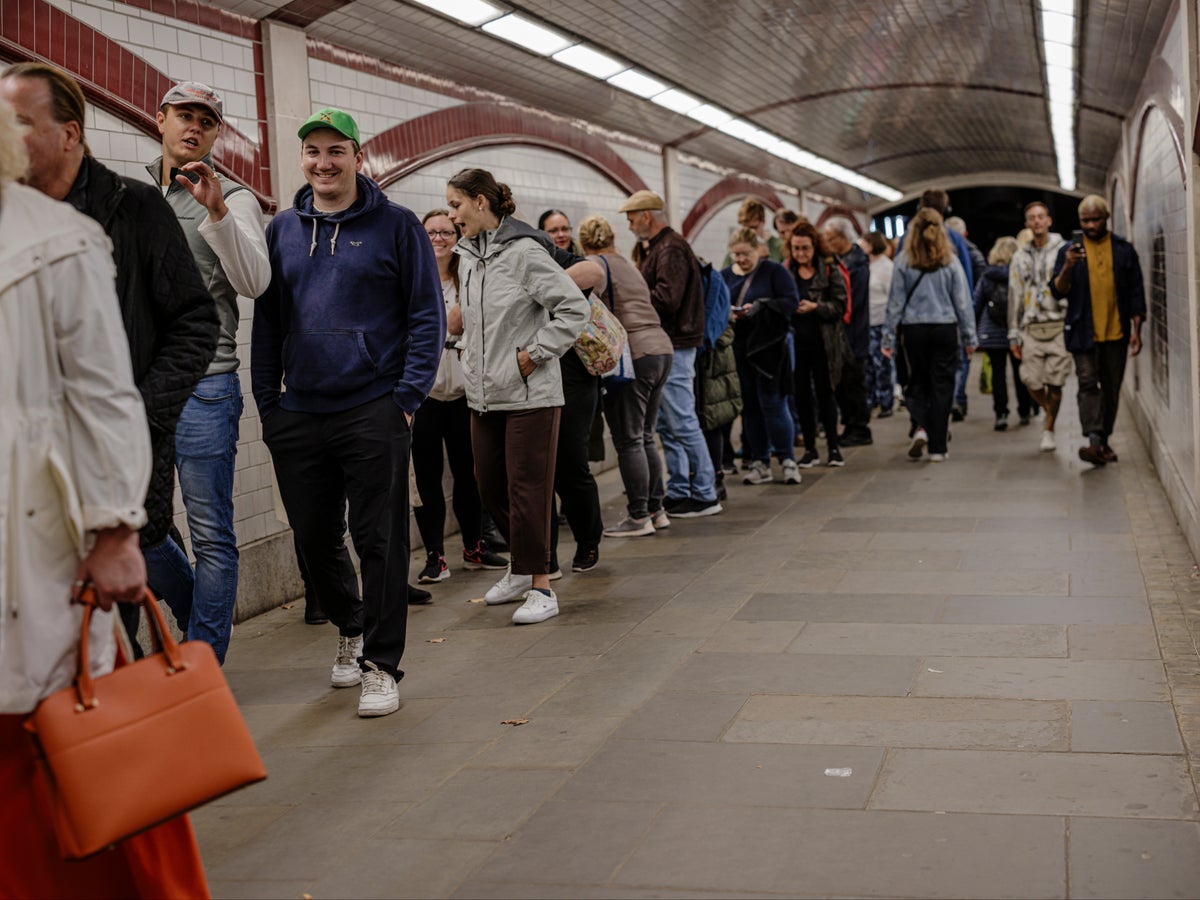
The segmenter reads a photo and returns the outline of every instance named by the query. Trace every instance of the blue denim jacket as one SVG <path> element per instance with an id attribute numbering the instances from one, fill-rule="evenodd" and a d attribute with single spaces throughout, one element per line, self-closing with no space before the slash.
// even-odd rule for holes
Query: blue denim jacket
<path id="1" fill-rule="evenodd" d="M 974 313 L 966 277 L 961 263 L 955 258 L 942 268 L 926 273 L 917 285 L 921 272 L 908 265 L 907 254 L 901 252 L 896 259 L 887 305 L 882 346 L 888 349 L 894 347 L 896 330 L 899 324 L 958 324 L 961 342 L 965 346 L 974 347 L 977 342 Z M 917 287 L 907 296 L 915 283 Z"/>

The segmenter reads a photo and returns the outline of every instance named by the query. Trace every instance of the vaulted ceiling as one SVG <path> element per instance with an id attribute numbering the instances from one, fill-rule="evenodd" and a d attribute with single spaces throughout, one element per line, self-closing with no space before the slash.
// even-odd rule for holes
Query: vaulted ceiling
<path id="1" fill-rule="evenodd" d="M 1051 187 L 1059 183 L 1048 117 L 1037 0 L 877 0 L 873 3 L 749 0 L 492 0 L 499 6 L 526 14 L 698 96 L 798 146 L 908 194 L 932 183 L 998 183 Z M 596 79 L 404 0 L 297 0 L 281 6 L 274 0 L 215 0 L 238 13 L 301 23 L 311 36 L 661 145 L 737 170 L 862 205 L 878 206 L 880 199 L 804 169 Z M 1119 138 L 1121 120 L 1131 109 L 1172 0 L 1080 0 L 1078 107 L 1076 123 L 1079 190 L 1101 190 Z"/>

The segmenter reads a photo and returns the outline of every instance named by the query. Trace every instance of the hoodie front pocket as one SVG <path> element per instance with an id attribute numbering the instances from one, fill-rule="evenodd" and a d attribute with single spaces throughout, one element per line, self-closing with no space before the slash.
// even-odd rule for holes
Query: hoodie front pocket
<path id="1" fill-rule="evenodd" d="M 378 368 L 367 349 L 363 332 L 349 330 L 295 331 L 285 339 L 283 350 L 285 387 L 304 393 L 331 395 L 351 393 L 367 386 L 377 379 Z"/>

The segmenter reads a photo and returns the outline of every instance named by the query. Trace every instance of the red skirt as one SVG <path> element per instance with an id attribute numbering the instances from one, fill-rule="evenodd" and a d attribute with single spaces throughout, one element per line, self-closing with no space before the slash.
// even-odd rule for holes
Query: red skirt
<path id="1" fill-rule="evenodd" d="M 80 861 L 62 860 L 53 829 L 46 785 L 38 768 L 33 743 L 22 725 L 25 715 L 0 715 L 0 842 L 0 898 L 209 898 L 209 893 L 199 853 L 188 817 L 181 816 L 125 841 L 111 849 Z"/>

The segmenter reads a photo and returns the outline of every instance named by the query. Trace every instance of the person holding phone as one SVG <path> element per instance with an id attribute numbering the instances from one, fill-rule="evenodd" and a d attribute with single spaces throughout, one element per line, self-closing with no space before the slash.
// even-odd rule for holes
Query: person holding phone
<path id="1" fill-rule="evenodd" d="M 1059 250 L 1051 283 L 1052 295 L 1067 300 L 1064 331 L 1066 348 L 1073 354 L 1078 382 L 1078 399 L 1081 428 L 1089 442 L 1077 451 L 1081 460 L 1098 467 L 1118 460 L 1109 443 L 1118 410 L 1120 389 L 1128 356 L 1136 356 L 1142 348 L 1140 330 L 1147 311 L 1139 259 L 1131 243 L 1108 231 L 1109 207 L 1103 196 L 1087 195 L 1078 207 L 1081 228 L 1072 233 L 1072 242 Z"/>

